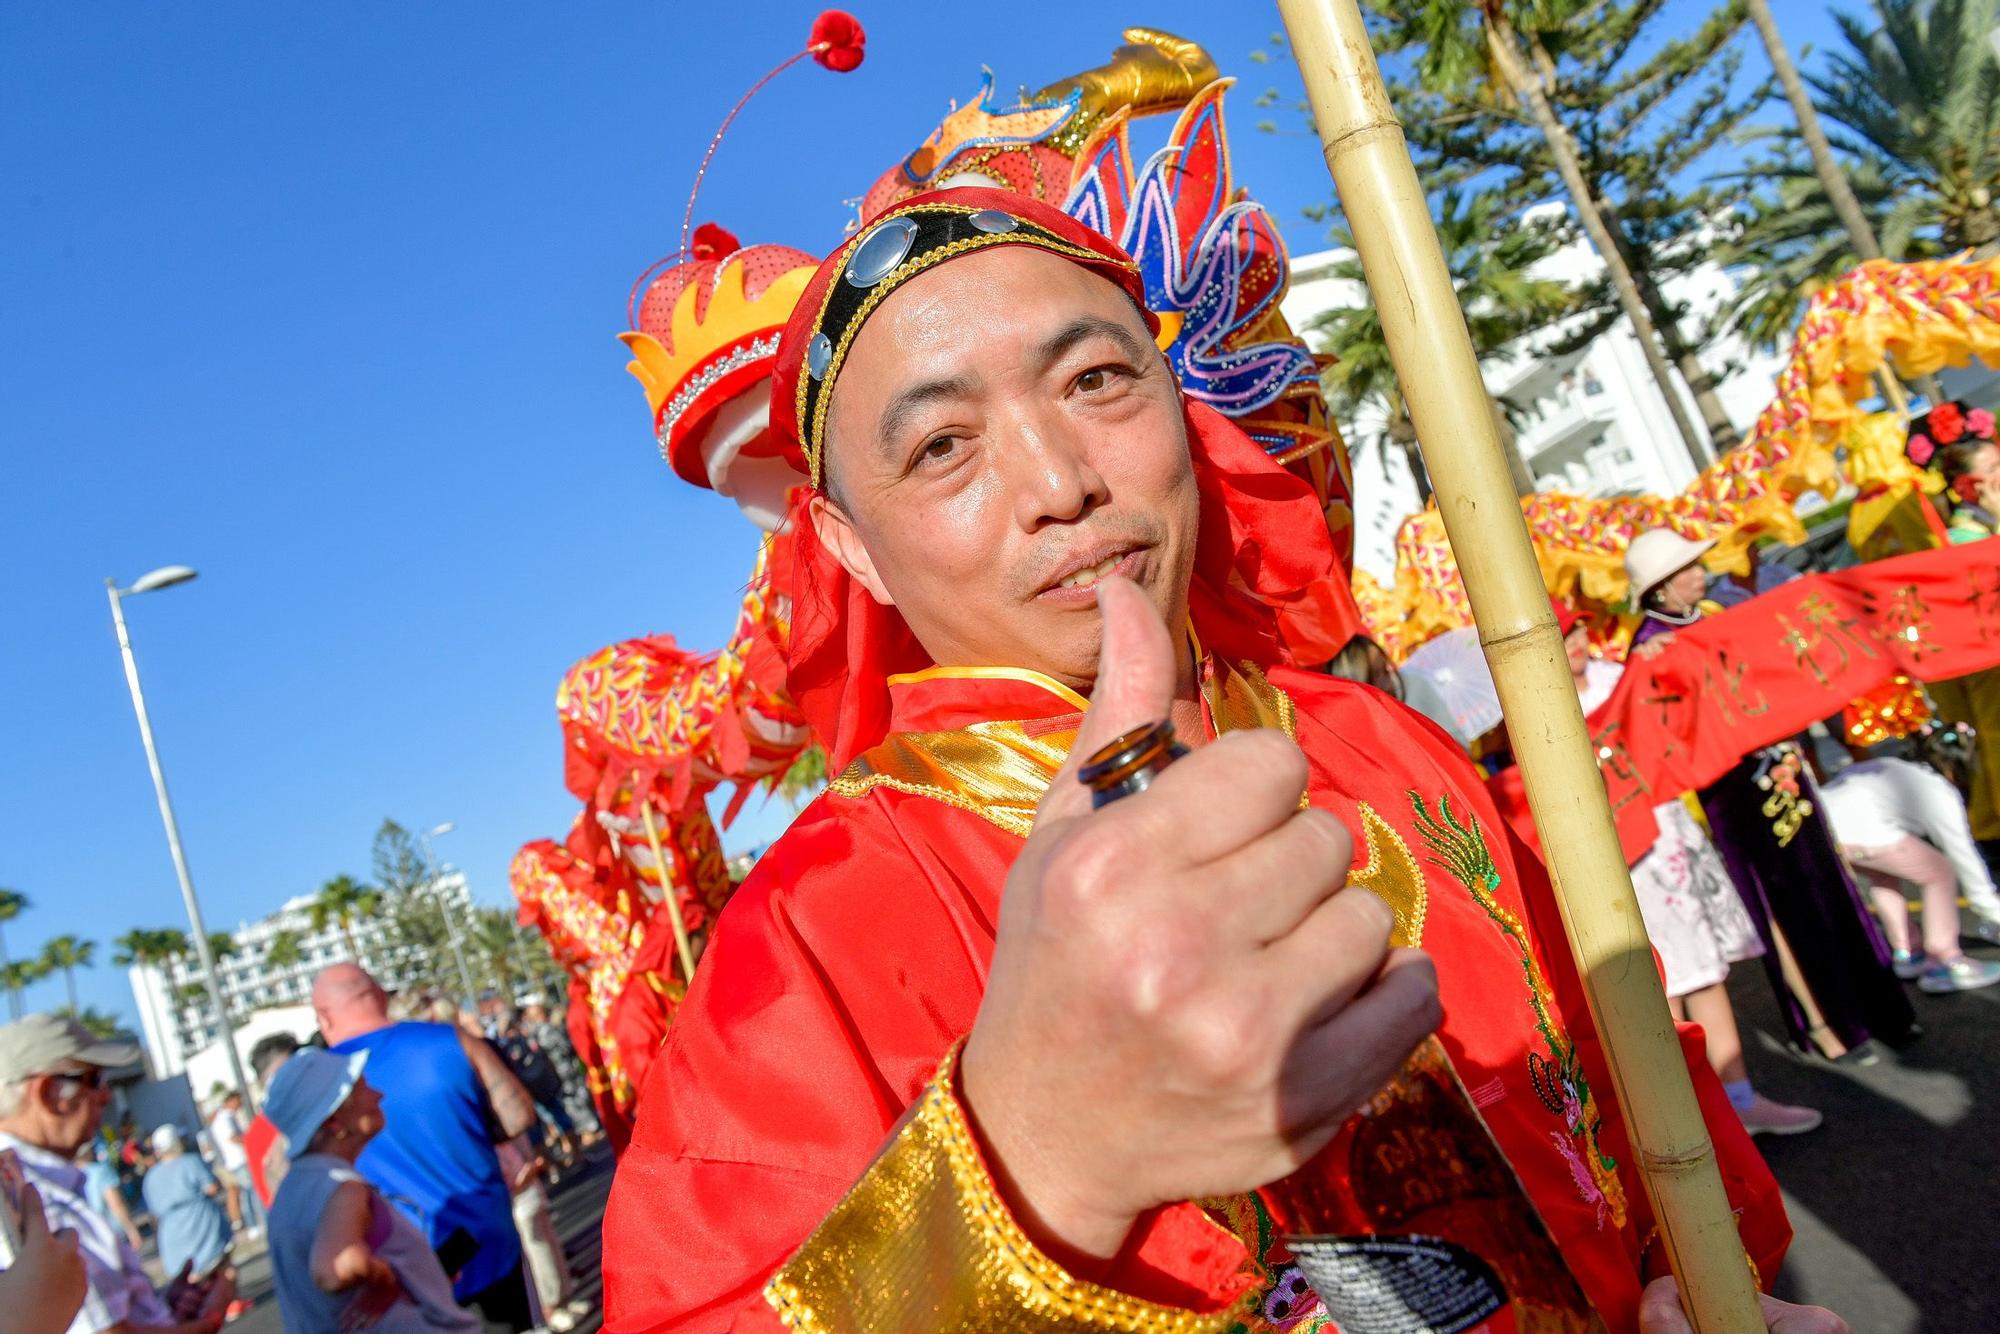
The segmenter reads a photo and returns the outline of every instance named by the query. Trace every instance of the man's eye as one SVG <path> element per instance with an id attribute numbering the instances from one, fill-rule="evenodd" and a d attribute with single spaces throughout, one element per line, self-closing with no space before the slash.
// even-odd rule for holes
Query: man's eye
<path id="1" fill-rule="evenodd" d="M 1114 367 L 1097 367 L 1087 371 L 1078 377 L 1075 383 L 1078 390 L 1084 393 L 1095 393 L 1108 386 L 1114 373 Z"/>
<path id="2" fill-rule="evenodd" d="M 918 462 L 939 462 L 949 458 L 956 449 L 959 442 L 956 437 L 938 437 L 928 442 L 919 449 Z"/>

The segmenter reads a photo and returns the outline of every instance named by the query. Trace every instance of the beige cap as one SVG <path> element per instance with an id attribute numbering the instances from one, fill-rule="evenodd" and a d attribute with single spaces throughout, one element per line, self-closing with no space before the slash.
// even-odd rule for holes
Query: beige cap
<path id="1" fill-rule="evenodd" d="M 12 1083 L 49 1071 L 67 1060 L 110 1069 L 139 1062 L 142 1050 L 137 1043 L 101 1039 L 70 1017 L 40 1011 L 0 1028 L 0 1083 Z"/>
<path id="2" fill-rule="evenodd" d="M 1686 538 L 1668 528 L 1653 528 L 1638 534 L 1628 546 L 1624 559 L 1632 604 L 1639 607 L 1647 592 L 1683 568 L 1697 561 L 1717 544 L 1715 539 L 1697 541 Z"/>

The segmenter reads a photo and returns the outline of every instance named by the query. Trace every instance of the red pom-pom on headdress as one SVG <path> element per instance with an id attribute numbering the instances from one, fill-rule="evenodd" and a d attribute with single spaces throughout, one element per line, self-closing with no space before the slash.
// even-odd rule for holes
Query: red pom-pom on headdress
<path id="1" fill-rule="evenodd" d="M 835 72 L 850 72 L 862 63 L 865 52 L 865 32 L 857 19 L 844 11 L 828 8 L 814 20 L 809 36 L 809 47 L 817 64 Z"/>
<path id="2" fill-rule="evenodd" d="M 732 233 L 715 223 L 704 223 L 694 229 L 689 249 L 693 260 L 719 260 L 737 252 L 742 247 L 739 239 Z"/>

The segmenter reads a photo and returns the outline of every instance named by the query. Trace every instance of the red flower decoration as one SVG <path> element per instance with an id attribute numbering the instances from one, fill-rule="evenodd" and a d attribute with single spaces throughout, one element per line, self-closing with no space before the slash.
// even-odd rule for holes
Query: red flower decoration
<path id="1" fill-rule="evenodd" d="M 1919 433 L 1909 436 L 1906 452 L 1911 461 L 1920 467 L 1928 466 L 1935 454 L 1935 444 L 1928 436 Z"/>
<path id="2" fill-rule="evenodd" d="M 1933 409 L 1929 415 L 1929 433 L 1939 444 L 1948 445 L 1960 439 L 1964 433 L 1966 421 L 1964 412 L 1954 403 L 1945 403 Z"/>
<path id="3" fill-rule="evenodd" d="M 865 33 L 857 18 L 843 11 L 830 9 L 820 13 L 812 25 L 807 46 L 814 51 L 814 60 L 824 67 L 837 72 L 850 72 L 862 63 L 865 51 Z"/>

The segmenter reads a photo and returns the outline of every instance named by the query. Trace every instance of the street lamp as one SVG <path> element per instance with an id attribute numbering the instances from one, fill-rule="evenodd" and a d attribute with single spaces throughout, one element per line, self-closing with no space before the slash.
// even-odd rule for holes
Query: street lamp
<path id="1" fill-rule="evenodd" d="M 157 750 L 122 607 L 123 597 L 154 591 L 194 579 L 197 571 L 187 566 L 169 564 L 142 575 L 128 588 L 120 589 L 115 578 L 105 581 L 123 664 L 170 851 L 178 878 L 195 948 L 225 1048 L 234 1083 L 247 1108 L 255 1105 L 236 1047 L 215 962 L 181 842 L 177 824 Z"/>
<path id="2" fill-rule="evenodd" d="M 462 986 L 462 1004 L 468 1007 L 473 1005 L 475 998 L 472 980 L 462 950 L 455 920 L 444 897 L 437 889 L 438 867 L 431 839 L 446 835 L 456 830 L 454 822 L 446 821 L 432 827 L 421 835 L 425 852 L 429 884 L 443 920 Z"/>

